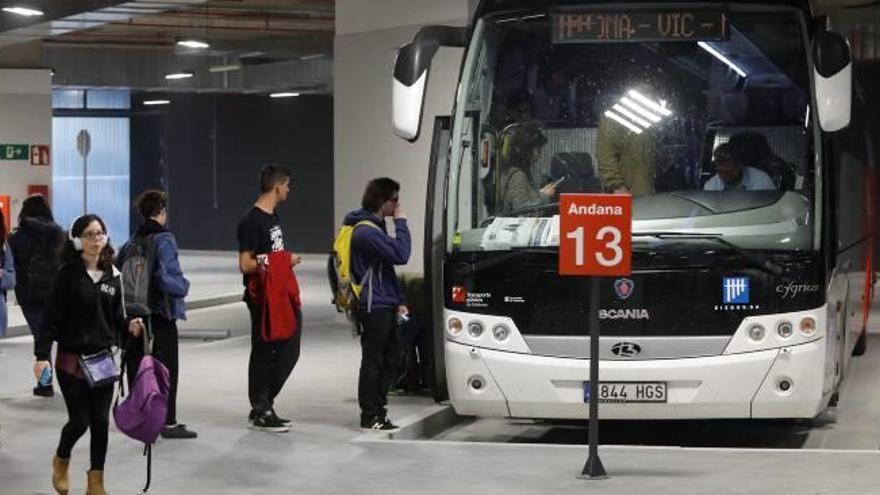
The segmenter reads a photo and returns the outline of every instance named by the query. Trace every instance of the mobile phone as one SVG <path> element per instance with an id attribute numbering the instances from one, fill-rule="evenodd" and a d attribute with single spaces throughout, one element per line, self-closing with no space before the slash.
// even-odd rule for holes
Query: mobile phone
<path id="1" fill-rule="evenodd" d="M 49 386 L 52 382 L 52 372 L 51 367 L 47 367 L 42 370 L 39 380 L 39 384 L 43 386 Z"/>

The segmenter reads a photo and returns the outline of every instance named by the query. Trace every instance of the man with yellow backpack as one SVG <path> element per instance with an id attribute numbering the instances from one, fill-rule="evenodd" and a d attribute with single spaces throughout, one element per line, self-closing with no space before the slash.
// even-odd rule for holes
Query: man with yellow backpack
<path id="1" fill-rule="evenodd" d="M 362 199 L 362 208 L 347 214 L 334 244 L 335 253 L 331 258 L 331 284 L 334 290 L 334 301 L 338 309 L 351 315 L 361 330 L 362 359 L 359 378 L 358 399 L 361 411 L 360 424 L 363 429 L 388 431 L 398 428 L 387 418 L 387 395 L 390 388 L 399 376 L 403 347 L 399 329 L 410 317 L 394 269 L 394 265 L 406 265 L 411 254 L 411 239 L 406 216 L 400 205 L 399 184 L 390 178 L 377 178 L 368 183 Z M 386 232 L 385 216 L 394 219 L 395 237 Z"/>

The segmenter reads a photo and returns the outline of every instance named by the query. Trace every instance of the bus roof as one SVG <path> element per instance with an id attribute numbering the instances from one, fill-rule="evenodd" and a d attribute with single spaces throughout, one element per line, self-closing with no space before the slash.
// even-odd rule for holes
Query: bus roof
<path id="1" fill-rule="evenodd" d="M 498 12 L 552 6 L 637 3 L 644 4 L 646 0 L 618 0 L 614 1 L 584 0 L 552 0 L 548 1 L 532 0 L 479 0 L 474 12 L 472 19 L 491 13 Z M 800 9 L 810 15 L 814 14 L 810 0 L 736 0 L 732 2 L 726 1 L 716 3 L 728 4 L 733 3 L 766 5 L 771 4 L 785 5 Z M 648 0 L 652 4 L 712 3 L 705 0 L 656 0 L 652 1 Z"/>

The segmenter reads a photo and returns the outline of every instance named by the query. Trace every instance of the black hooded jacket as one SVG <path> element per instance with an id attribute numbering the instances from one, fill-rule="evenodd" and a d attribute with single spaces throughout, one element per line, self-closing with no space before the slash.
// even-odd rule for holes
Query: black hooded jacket
<path id="1" fill-rule="evenodd" d="M 58 274 L 55 284 L 44 310 L 44 318 L 41 330 L 36 336 L 34 354 L 38 360 L 49 360 L 52 342 L 58 342 L 59 349 L 74 354 L 91 354 L 105 350 L 117 345 L 125 345 L 128 338 L 127 321 L 124 313 L 122 288 L 118 270 L 105 271 L 101 279 L 96 284 L 85 269 L 82 263 L 76 263 L 70 266 L 65 266 Z"/>
<path id="2" fill-rule="evenodd" d="M 59 270 L 58 255 L 65 238 L 65 233 L 56 223 L 33 217 L 24 217 L 8 239 L 11 247 L 17 275 L 17 283 L 15 289 L 16 299 L 20 305 L 42 305 L 49 296 L 56 276 Z"/>

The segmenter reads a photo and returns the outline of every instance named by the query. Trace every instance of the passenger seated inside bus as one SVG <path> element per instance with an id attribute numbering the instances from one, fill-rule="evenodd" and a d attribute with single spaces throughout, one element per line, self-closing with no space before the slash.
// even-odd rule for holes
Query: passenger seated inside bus
<path id="1" fill-rule="evenodd" d="M 532 183 L 532 169 L 541 151 L 547 140 L 538 123 L 532 121 L 520 124 L 512 124 L 501 132 L 500 168 L 497 185 L 499 214 L 524 213 L 530 208 L 548 204 L 556 197 L 556 186 L 552 181 L 538 190 Z"/>
<path id="2" fill-rule="evenodd" d="M 729 142 L 735 155 L 739 156 L 744 164 L 763 171 L 769 175 L 779 190 L 791 190 L 795 188 L 796 171 L 794 165 L 789 163 L 773 152 L 766 136 L 758 132 L 744 132 L 732 136 Z"/>
<path id="3" fill-rule="evenodd" d="M 704 186 L 704 191 L 746 191 L 773 190 L 777 188 L 771 177 L 761 170 L 744 164 L 742 157 L 734 153 L 734 147 L 729 143 L 720 144 L 715 150 L 713 162 L 715 174 Z"/>

